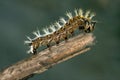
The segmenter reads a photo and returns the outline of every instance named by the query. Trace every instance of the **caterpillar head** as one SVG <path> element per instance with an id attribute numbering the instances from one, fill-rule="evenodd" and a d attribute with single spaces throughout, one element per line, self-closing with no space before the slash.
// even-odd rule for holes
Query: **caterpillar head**
<path id="1" fill-rule="evenodd" d="M 86 20 L 85 22 L 84 31 L 87 33 L 92 32 L 94 29 L 96 22 L 97 21 Z"/>
<path id="2" fill-rule="evenodd" d="M 93 31 L 96 23 L 96 21 L 93 21 L 89 19 L 84 19 L 83 18 L 82 23 L 79 27 L 79 29 L 87 33 L 89 33 Z"/>
<path id="3" fill-rule="evenodd" d="M 83 13 L 82 9 L 79 9 L 79 17 L 81 18 L 79 18 L 81 22 L 81 26 L 80 24 L 79 29 L 87 33 L 92 32 L 94 29 L 96 23 L 97 22 L 92 20 L 92 19 L 95 15 L 95 13 L 91 13 L 89 10 L 87 11 L 83 14 Z"/>

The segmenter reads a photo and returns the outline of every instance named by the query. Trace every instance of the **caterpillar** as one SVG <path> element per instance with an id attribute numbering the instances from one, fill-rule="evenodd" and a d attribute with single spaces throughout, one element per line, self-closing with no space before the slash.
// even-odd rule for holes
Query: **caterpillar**
<path id="1" fill-rule="evenodd" d="M 75 9 L 74 12 L 74 17 L 71 12 L 67 12 L 66 15 L 68 18 L 68 20 L 66 20 L 62 17 L 60 18 L 58 22 L 56 22 L 48 27 L 48 28 L 43 29 L 44 34 L 41 34 L 39 30 L 38 29 L 35 33 L 34 31 L 33 33 L 36 37 L 32 39 L 30 37 L 26 37 L 29 39 L 24 42 L 29 45 L 30 51 L 29 49 L 28 53 L 36 54 L 37 52 L 38 47 L 43 45 L 47 45 L 45 46 L 50 47 L 50 44 L 53 43 L 59 44 L 60 40 L 64 40 L 63 39 L 67 40 L 69 35 L 72 35 L 75 30 L 78 29 L 81 31 L 86 32 L 84 33 L 89 33 L 93 31 L 96 23 L 97 22 L 91 19 L 96 15 L 94 13 L 90 13 L 90 11 L 89 10 L 84 13 L 83 14 L 83 10 L 81 9 Z"/>

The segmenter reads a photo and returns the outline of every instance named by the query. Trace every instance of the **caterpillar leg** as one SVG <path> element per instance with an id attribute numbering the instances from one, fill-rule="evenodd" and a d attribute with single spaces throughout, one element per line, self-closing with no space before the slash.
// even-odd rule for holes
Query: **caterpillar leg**
<path id="1" fill-rule="evenodd" d="M 50 44 L 47 44 L 47 48 L 51 51 L 51 49 Z"/>
<path id="2" fill-rule="evenodd" d="M 59 45 L 59 41 L 56 41 L 57 47 Z"/>
<path id="3" fill-rule="evenodd" d="M 33 55 L 37 54 L 37 50 L 35 49 L 33 49 Z"/>
<path id="4" fill-rule="evenodd" d="M 82 31 L 80 30 L 84 30 L 84 26 L 79 26 L 79 30 Z"/>
<path id="5" fill-rule="evenodd" d="M 66 35 L 65 40 L 68 40 L 68 37 Z"/>
<path id="6" fill-rule="evenodd" d="M 67 36 L 64 38 L 66 43 L 68 41 L 68 37 Z"/>
<path id="7" fill-rule="evenodd" d="M 74 36 L 75 35 L 73 30 L 71 33 L 71 36 Z"/>

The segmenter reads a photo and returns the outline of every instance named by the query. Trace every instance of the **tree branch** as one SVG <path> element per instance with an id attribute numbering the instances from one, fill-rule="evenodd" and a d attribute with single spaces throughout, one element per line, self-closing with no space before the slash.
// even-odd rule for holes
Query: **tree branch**
<path id="1" fill-rule="evenodd" d="M 90 49 L 90 45 L 93 44 L 94 38 L 92 34 L 82 34 L 75 37 L 71 38 L 67 41 L 68 42 L 62 41 L 59 45 L 59 46 L 54 45 L 54 46 L 51 47 L 51 51 L 47 49 L 44 50 L 35 55 L 34 55 L 27 59 L 21 61 L 7 68 L 0 72 L 0 80 L 18 80 L 22 79 L 27 76 L 37 73 L 41 73 L 47 70 L 52 67 L 52 66 L 64 61 L 65 61 L 71 58 L 87 51 Z"/>

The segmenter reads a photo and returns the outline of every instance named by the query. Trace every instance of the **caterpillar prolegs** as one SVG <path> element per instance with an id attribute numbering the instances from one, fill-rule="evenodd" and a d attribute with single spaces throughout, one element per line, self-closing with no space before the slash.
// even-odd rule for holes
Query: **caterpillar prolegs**
<path id="1" fill-rule="evenodd" d="M 95 15 L 94 13 L 90 13 L 90 11 L 85 11 L 87 12 L 83 13 L 82 9 L 75 9 L 74 12 L 75 15 L 73 17 L 72 13 L 68 12 L 67 14 L 66 12 L 66 16 L 68 16 L 68 20 L 65 20 L 65 19 L 61 17 L 58 22 L 56 22 L 48 27 L 49 28 L 43 29 L 44 34 L 41 34 L 39 30 L 35 32 L 32 33 L 36 36 L 36 37 L 32 39 L 30 37 L 26 37 L 28 38 L 28 40 L 24 42 L 29 45 L 30 49 L 28 52 L 29 53 L 35 54 L 39 46 L 46 45 L 47 45 L 48 48 L 52 42 L 53 43 L 56 42 L 54 43 L 59 44 L 60 40 L 65 39 L 65 40 L 67 39 L 69 35 L 73 34 L 73 32 L 77 29 L 84 31 L 86 33 L 92 32 L 94 29 L 94 27 L 96 23 L 97 22 L 92 20 L 92 19 Z"/>

